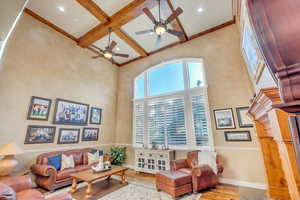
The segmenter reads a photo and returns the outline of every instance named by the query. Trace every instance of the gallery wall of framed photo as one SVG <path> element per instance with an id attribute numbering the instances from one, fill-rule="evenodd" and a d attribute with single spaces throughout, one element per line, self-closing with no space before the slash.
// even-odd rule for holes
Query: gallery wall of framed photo
<path id="1" fill-rule="evenodd" d="M 222 132 L 224 135 L 224 140 L 227 142 L 252 142 L 251 131 L 254 128 L 253 123 L 247 114 L 249 107 L 245 106 L 241 107 L 230 108 L 214 109 L 213 111 L 214 121 L 215 123 L 215 127 L 218 132 Z"/>
<path id="2" fill-rule="evenodd" d="M 95 107 L 85 103 L 76 102 L 76 101 L 57 98 L 54 100 L 42 97 L 32 96 L 28 110 L 27 118 L 30 122 L 27 128 L 24 144 L 73 144 L 77 144 L 81 142 L 95 142 L 99 141 L 100 135 L 100 126 L 102 122 L 102 108 Z M 43 121 L 42 124 L 35 125 L 34 121 Z M 50 119 L 50 113 L 52 113 L 53 119 Z M 55 102 L 54 109 L 51 104 Z"/>

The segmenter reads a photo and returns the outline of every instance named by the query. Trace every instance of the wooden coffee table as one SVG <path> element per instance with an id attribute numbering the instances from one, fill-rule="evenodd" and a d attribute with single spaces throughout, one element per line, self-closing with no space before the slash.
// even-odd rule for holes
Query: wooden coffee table
<path id="1" fill-rule="evenodd" d="M 75 197 L 77 196 L 81 198 L 83 198 L 77 188 L 77 181 L 83 181 L 87 183 L 87 188 L 85 192 L 85 199 L 90 200 L 93 196 L 97 196 L 97 198 L 99 198 L 120 188 L 128 184 L 126 181 L 126 177 L 125 172 L 129 169 L 124 167 L 118 166 L 112 166 L 111 170 L 103 172 L 95 173 L 91 169 L 71 174 L 71 176 L 73 179 L 72 188 L 71 192 Z M 111 178 L 112 175 L 116 175 L 121 177 L 121 181 L 117 181 Z M 98 180 L 105 178 L 107 179 L 100 181 Z M 93 185 L 95 185 L 94 189 Z M 75 194 L 78 193 L 77 195 Z"/>

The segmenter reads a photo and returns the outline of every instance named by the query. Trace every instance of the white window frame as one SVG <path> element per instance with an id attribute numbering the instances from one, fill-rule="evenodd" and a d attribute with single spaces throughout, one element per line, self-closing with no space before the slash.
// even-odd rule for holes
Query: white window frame
<path id="1" fill-rule="evenodd" d="M 214 141 L 212 131 L 210 111 L 208 96 L 207 91 L 208 87 L 206 77 L 206 72 L 204 63 L 203 59 L 197 58 L 183 58 L 181 59 L 171 60 L 154 66 L 140 74 L 133 80 L 133 86 L 134 90 L 133 95 L 133 127 L 133 147 L 139 148 L 144 146 L 140 144 L 136 144 L 135 121 L 135 107 L 136 103 L 144 102 L 144 112 L 145 110 L 144 118 L 144 129 L 148 131 L 148 123 L 147 119 L 148 111 L 147 101 L 152 100 L 173 98 L 179 96 L 184 97 L 184 102 L 185 110 L 184 108 L 185 124 L 187 141 L 187 145 L 173 146 L 175 145 L 168 145 L 168 149 L 181 150 L 189 150 L 193 149 L 198 150 L 214 150 Z M 149 92 L 148 83 L 149 73 L 157 68 L 162 67 L 169 64 L 178 63 L 178 62 L 183 63 L 184 86 L 184 90 L 161 94 L 163 95 L 148 96 Z M 201 95 L 201 94 L 205 97 L 206 115 L 208 127 L 208 146 L 197 146 L 195 134 L 191 100 L 193 96 Z M 195 62 L 203 64 L 204 86 L 192 88 L 189 88 L 190 81 L 189 76 L 188 63 Z M 144 85 L 145 97 L 135 99 L 136 86 L 135 85 L 136 80 L 144 75 Z M 144 144 L 149 144 L 148 134 L 144 134 Z"/>

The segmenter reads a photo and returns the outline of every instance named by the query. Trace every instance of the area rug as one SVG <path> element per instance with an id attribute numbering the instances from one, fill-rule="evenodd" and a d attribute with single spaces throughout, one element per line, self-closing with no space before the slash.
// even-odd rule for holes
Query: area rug
<path id="1" fill-rule="evenodd" d="M 144 182 L 140 182 L 135 180 L 128 180 L 129 184 L 126 186 L 99 199 L 100 200 L 173 200 L 173 198 L 169 195 L 163 192 L 158 192 L 155 188 L 153 184 L 149 184 Z M 199 200 L 201 195 L 202 194 L 193 194 L 191 195 L 185 195 L 178 199 L 182 200 Z M 45 197 L 48 198 L 60 193 L 69 191 L 71 187 L 68 187 L 55 192 L 56 193 L 46 194 L 45 193 Z M 82 183 L 78 185 L 79 189 L 80 187 L 84 187 L 87 185 L 83 183 Z M 72 199 L 75 200 L 82 200 L 80 199 Z"/>

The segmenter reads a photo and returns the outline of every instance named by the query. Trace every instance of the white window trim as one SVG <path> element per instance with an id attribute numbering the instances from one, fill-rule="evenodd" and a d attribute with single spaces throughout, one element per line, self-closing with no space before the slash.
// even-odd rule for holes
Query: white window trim
<path id="1" fill-rule="evenodd" d="M 140 144 L 136 144 L 135 120 L 135 107 L 136 103 L 144 102 L 144 109 L 145 113 L 144 117 L 144 129 L 147 130 L 148 126 L 147 116 L 148 110 L 147 102 L 150 100 L 166 99 L 180 96 L 185 98 L 189 98 L 189 100 L 184 99 L 185 105 L 185 110 L 184 108 L 185 116 L 185 121 L 187 141 L 187 145 L 183 145 L 177 146 L 168 145 L 168 149 L 181 150 L 207 150 L 214 151 L 214 141 L 211 123 L 212 123 L 210 114 L 210 110 L 208 97 L 207 90 L 208 89 L 206 75 L 205 65 L 202 58 L 183 58 L 181 59 L 172 60 L 165 62 L 161 63 L 150 68 L 140 74 L 133 80 L 133 84 L 134 92 L 132 102 L 133 100 L 133 114 L 132 112 L 133 120 L 133 147 L 139 148 L 144 146 Z M 175 92 L 165 93 L 161 95 L 148 96 L 149 93 L 148 78 L 150 72 L 162 66 L 179 62 L 183 62 L 184 86 L 184 90 Z M 192 96 L 198 95 L 202 93 L 205 97 L 206 115 L 208 127 L 209 146 L 196 146 L 195 134 L 193 124 L 193 118 L 191 100 Z M 189 88 L 189 74 L 188 67 L 187 63 L 194 62 L 203 63 L 203 69 L 205 85 L 201 87 Z M 136 90 L 135 87 L 135 81 L 142 76 L 144 77 L 144 85 L 145 97 L 141 98 L 134 99 Z M 149 140 L 148 134 L 144 134 L 144 144 L 148 144 Z"/>

